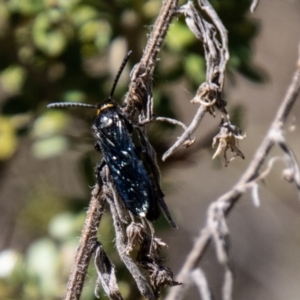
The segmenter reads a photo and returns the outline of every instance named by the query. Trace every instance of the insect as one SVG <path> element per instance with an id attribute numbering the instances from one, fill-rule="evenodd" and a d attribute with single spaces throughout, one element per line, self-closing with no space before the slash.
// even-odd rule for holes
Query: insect
<path id="1" fill-rule="evenodd" d="M 119 195 L 123 202 L 125 207 L 135 215 L 143 218 L 146 217 L 149 221 L 157 220 L 160 215 L 160 208 L 162 209 L 171 226 L 177 227 L 170 214 L 163 198 L 164 196 L 159 185 L 157 173 L 159 173 L 150 156 L 144 151 L 139 150 L 133 142 L 131 134 L 134 126 L 126 117 L 122 111 L 120 106 L 112 99 L 116 85 L 128 59 L 131 53 L 131 50 L 125 57 L 116 77 L 113 84 L 110 95 L 102 104 L 94 105 L 79 103 L 53 103 L 48 105 L 47 108 L 70 107 L 78 107 L 93 108 L 97 109 L 97 114 L 92 126 L 93 133 L 97 141 L 95 146 L 96 150 L 102 152 L 104 163 L 100 165 L 99 169 L 106 164 L 110 172 L 114 184 Z"/>

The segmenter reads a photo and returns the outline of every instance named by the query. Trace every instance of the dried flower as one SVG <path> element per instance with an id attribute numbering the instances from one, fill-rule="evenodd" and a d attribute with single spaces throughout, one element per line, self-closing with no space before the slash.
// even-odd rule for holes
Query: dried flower
<path id="1" fill-rule="evenodd" d="M 222 112 L 226 113 L 225 106 L 226 106 L 226 102 L 221 98 L 221 94 L 220 89 L 218 85 L 214 83 L 205 82 L 200 85 L 200 86 L 197 91 L 197 93 L 195 97 L 191 100 L 191 103 L 198 103 L 205 106 L 207 111 L 214 116 L 215 116 L 215 112 L 214 107 L 215 106 L 221 110 Z"/>
<path id="2" fill-rule="evenodd" d="M 238 141 L 243 139 L 247 136 L 246 135 L 242 135 L 241 130 L 236 126 L 232 124 L 229 120 L 225 122 L 223 118 L 220 125 L 220 129 L 219 133 L 213 138 L 212 148 L 213 146 L 213 149 L 218 142 L 218 147 L 215 153 L 212 158 L 213 159 L 214 159 L 224 151 L 225 165 L 226 167 L 236 156 L 240 156 L 243 159 L 245 159 L 244 155 L 240 149 L 239 146 Z M 227 156 L 227 152 L 229 148 L 234 155 L 228 160 Z"/>
<path id="3" fill-rule="evenodd" d="M 98 242 L 95 251 L 95 257 L 94 259 L 95 267 L 98 276 L 96 285 L 95 290 L 95 296 L 99 299 L 99 290 L 101 285 L 110 299 L 119 300 L 123 299 L 119 290 L 115 274 L 115 268 L 108 257 L 103 248 L 100 242 Z"/>
<path id="4" fill-rule="evenodd" d="M 143 242 L 144 239 L 146 238 L 147 234 L 142 224 L 132 222 L 128 227 L 127 226 L 126 232 L 128 239 L 128 243 L 125 251 L 127 255 L 134 250 L 134 249 L 139 250 L 140 246 Z"/>
<path id="5" fill-rule="evenodd" d="M 154 263 L 150 265 L 148 270 L 150 274 L 150 278 L 151 286 L 152 286 L 154 290 L 156 295 L 159 296 L 161 291 L 167 286 L 172 286 L 181 285 L 182 283 L 177 282 L 173 280 L 173 273 L 170 268 L 166 267 L 167 266 L 159 265 Z"/>

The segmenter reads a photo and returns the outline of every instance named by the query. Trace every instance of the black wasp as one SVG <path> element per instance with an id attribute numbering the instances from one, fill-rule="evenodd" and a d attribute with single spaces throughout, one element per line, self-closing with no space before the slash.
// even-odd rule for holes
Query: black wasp
<path id="1" fill-rule="evenodd" d="M 163 198 L 164 196 L 160 188 L 158 180 L 159 176 L 155 176 L 159 173 L 150 156 L 143 151 L 139 150 L 134 144 L 131 135 L 133 129 L 133 125 L 126 117 L 117 103 L 113 101 L 112 97 L 117 83 L 131 53 L 131 50 L 125 57 L 116 77 L 109 98 L 101 104 L 94 105 L 79 103 L 53 103 L 48 105 L 47 108 L 68 107 L 74 107 L 97 108 L 97 115 L 92 126 L 93 133 L 97 140 L 95 148 L 102 152 L 104 163 L 99 166 L 107 165 L 117 191 L 125 206 L 129 210 L 135 215 L 146 218 L 151 221 L 159 219 L 160 213 L 160 206 L 172 227 L 177 227 L 170 214 Z M 97 174 L 98 178 L 101 175 Z"/>

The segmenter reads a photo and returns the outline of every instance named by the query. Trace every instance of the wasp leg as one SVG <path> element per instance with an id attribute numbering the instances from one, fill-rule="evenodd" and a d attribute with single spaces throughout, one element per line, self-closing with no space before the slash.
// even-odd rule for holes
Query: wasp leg
<path id="1" fill-rule="evenodd" d="M 100 143 L 99 141 L 95 142 L 94 147 L 94 148 L 96 151 L 101 152 Z"/>
<path id="2" fill-rule="evenodd" d="M 103 185 L 103 182 L 101 176 L 101 172 L 106 164 L 106 163 L 103 158 L 102 161 L 96 165 L 96 166 L 94 170 L 94 171 L 97 181 L 100 187 L 101 186 Z M 96 147 L 97 142 L 95 145 Z"/>

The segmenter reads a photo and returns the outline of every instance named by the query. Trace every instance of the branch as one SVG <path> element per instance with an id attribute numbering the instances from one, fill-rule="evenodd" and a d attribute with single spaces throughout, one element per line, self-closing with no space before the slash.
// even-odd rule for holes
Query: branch
<path id="1" fill-rule="evenodd" d="M 164 160 L 175 151 L 181 145 L 189 146 L 192 140 L 191 134 L 195 131 L 206 112 L 214 113 L 214 106 L 224 113 L 227 113 L 225 109 L 226 102 L 221 97 L 224 81 L 224 71 L 229 57 L 227 43 L 227 32 L 213 8 L 207 0 L 198 0 L 201 10 L 205 12 L 212 22 L 207 22 L 194 7 L 191 1 L 178 10 L 178 0 L 165 0 L 162 5 L 161 10 L 150 35 L 141 60 L 134 68 L 131 74 L 131 80 L 128 92 L 124 101 L 125 105 L 122 109 L 129 119 L 133 118 L 135 111 L 139 109 L 139 121 L 143 123 L 153 119 L 152 78 L 155 64 L 171 21 L 176 14 L 181 13 L 185 15 L 187 24 L 194 33 L 203 43 L 207 67 L 206 82 L 201 84 L 193 101 L 200 104 L 194 119 L 179 139 L 164 156 Z M 163 266 L 159 254 L 160 246 L 165 245 L 152 235 L 138 234 L 142 242 L 139 251 L 139 264 L 148 271 L 151 287 L 139 269 L 135 261 L 125 252 L 129 237 L 125 231 L 122 222 L 126 221 L 126 214 L 122 217 L 122 205 L 118 205 L 118 199 L 113 194 L 113 189 L 102 192 L 100 200 L 99 187 L 97 184 L 93 191 L 87 217 L 78 248 L 74 265 L 70 277 L 65 300 L 79 300 L 90 258 L 97 244 L 96 235 L 101 217 L 104 211 L 104 197 L 109 202 L 116 232 L 116 244 L 120 257 L 132 274 L 143 296 L 149 299 L 156 299 L 165 285 L 176 285 L 180 283 L 174 281 L 171 270 Z M 103 273 L 106 277 L 110 269 L 112 275 L 105 282 L 107 289 L 115 289 L 115 278 L 108 257 L 98 249 L 96 257 L 100 281 Z M 156 163 L 156 154 L 148 142 L 146 148 L 154 166 L 155 173 L 159 178 L 159 172 Z M 231 288 L 232 275 L 225 258 L 224 263 L 227 286 L 227 290 Z M 172 220 L 163 201 L 160 205 L 164 211 L 168 220 Z M 207 237 L 201 247 L 205 247 L 212 236 L 209 231 Z M 226 225 L 224 221 L 222 238 L 226 239 Z M 220 213 L 227 212 L 228 208 L 220 211 Z M 217 32 L 220 37 L 220 42 L 216 37 Z M 109 187 L 110 178 L 105 185 Z M 134 224 L 135 228 L 139 228 L 139 224 Z M 143 133 L 147 141 L 146 132 Z M 161 191 L 158 185 L 157 190 Z M 141 227 L 142 231 L 146 229 Z"/>
<path id="2" fill-rule="evenodd" d="M 97 242 L 97 237 L 96 237 L 101 218 L 104 211 L 105 205 L 104 199 L 101 195 L 99 186 L 96 184 L 92 191 L 91 201 L 90 202 L 84 227 L 82 231 L 80 240 L 76 255 L 74 264 L 70 275 L 64 300 L 75 300 L 79 299 L 81 294 L 82 290 L 90 259 L 95 249 Z"/>
<path id="3" fill-rule="evenodd" d="M 155 23 L 144 50 L 143 55 L 139 63 L 134 68 L 131 74 L 131 80 L 128 92 L 124 101 L 125 105 L 124 111 L 131 115 L 135 111 L 136 107 L 141 107 L 144 114 L 142 120 L 145 119 L 151 120 L 153 114 L 152 89 L 152 77 L 156 60 L 159 53 L 162 47 L 164 38 L 166 36 L 170 23 L 175 15 L 178 3 L 178 0 L 165 0 L 162 4 L 161 10 Z"/>
<path id="4" fill-rule="evenodd" d="M 181 282 L 185 283 L 188 279 L 191 273 L 197 266 L 204 254 L 210 241 L 213 239 L 216 245 L 218 260 L 224 265 L 225 273 L 230 276 L 224 282 L 224 287 L 230 286 L 231 274 L 228 270 L 228 256 L 226 252 L 226 244 L 218 254 L 218 245 L 222 245 L 226 239 L 226 233 L 222 228 L 216 232 L 215 228 L 211 228 L 211 221 L 218 213 L 224 216 L 214 220 L 220 227 L 225 217 L 233 208 L 251 182 L 255 181 L 259 175 L 259 172 L 265 161 L 272 147 L 278 143 L 281 147 L 282 128 L 300 92 L 300 50 L 297 64 L 297 68 L 291 83 L 272 123 L 267 133 L 249 166 L 243 175 L 234 187 L 211 204 L 208 209 L 208 219 L 206 225 L 201 231 L 193 247 L 176 279 Z M 166 299 L 169 300 L 178 300 L 183 298 L 185 290 L 184 288 L 174 287 L 171 290 Z M 224 292 L 223 288 L 223 299 L 231 299 L 230 290 Z M 218 234 L 219 242 L 213 234 Z M 294 173 L 298 174 L 297 169 Z"/>
<path id="5" fill-rule="evenodd" d="M 259 0 L 252 0 L 252 2 L 250 8 L 250 12 L 253 13 L 257 7 L 258 5 Z"/>
<path id="6" fill-rule="evenodd" d="M 109 193 L 106 193 L 106 198 L 109 204 L 111 212 L 113 219 L 113 224 L 115 229 L 116 239 L 116 247 L 121 259 L 133 277 L 142 295 L 147 299 L 152 300 L 156 300 L 156 298 L 144 275 L 142 274 L 134 260 L 128 255 L 126 250 L 128 242 L 127 239 L 126 231 L 122 222 L 120 218 L 115 204 L 116 202 L 114 198 L 109 195 Z M 112 191 L 112 195 L 114 194 L 111 186 L 107 187 Z"/>
<path id="7" fill-rule="evenodd" d="M 195 96 L 191 101 L 200 105 L 193 119 L 188 127 L 185 131 L 163 156 L 162 160 L 164 161 L 177 150 L 182 145 L 190 146 L 189 140 L 191 136 L 198 127 L 206 112 L 209 112 L 214 115 L 214 107 L 218 108 L 222 113 L 228 114 L 225 108 L 226 102 L 222 99 L 222 95 L 226 65 L 229 58 L 227 32 L 225 28 L 214 9 L 207 0 L 197 0 L 202 11 L 206 13 L 210 19 L 212 23 L 206 21 L 191 1 L 180 7 L 177 11 L 178 14 L 184 15 L 186 23 L 189 28 L 196 37 L 198 39 L 202 42 L 204 50 L 206 65 L 206 81 L 200 85 Z M 217 32 L 220 36 L 222 41 L 218 40 L 216 36 Z"/>
<path id="8" fill-rule="evenodd" d="M 199 268 L 198 268 L 191 272 L 191 278 L 194 282 L 197 287 L 198 287 L 199 291 L 200 294 L 203 300 L 212 300 L 213 298 L 205 275 L 203 271 Z"/>
<path id="9" fill-rule="evenodd" d="M 124 300 L 120 293 L 115 274 L 115 268 L 108 257 L 103 248 L 101 244 L 98 241 L 95 251 L 95 259 L 94 257 L 95 268 L 97 272 L 98 278 L 95 289 L 95 294 L 97 298 L 100 298 L 99 293 L 100 285 L 111 300 Z"/>
<path id="10" fill-rule="evenodd" d="M 168 0 L 164 1 L 159 15 L 154 25 L 146 46 L 140 63 L 136 65 L 131 75 L 131 81 L 127 95 L 126 95 L 124 111 L 132 117 L 137 107 L 142 107 L 140 115 L 140 120 L 151 119 L 153 114 L 152 95 L 152 76 L 157 57 L 162 47 L 163 41 L 178 5 L 178 0 Z M 99 197 L 99 187 L 97 184 L 93 191 L 87 217 L 80 241 L 76 256 L 74 265 L 71 272 L 66 293 L 64 300 L 78 300 L 81 294 L 86 273 L 91 256 L 97 244 L 96 236 L 98 229 L 101 217 L 104 211 L 104 199 Z M 102 196 L 109 202 L 114 221 L 116 233 L 116 241 L 117 249 L 121 258 L 133 276 L 143 296 L 152 300 L 157 298 L 154 292 L 159 294 L 161 287 L 167 284 L 171 285 L 178 284 L 172 280 L 172 276 L 165 270 L 162 282 L 157 283 L 157 274 L 150 273 L 151 278 L 149 279 L 154 280 L 157 290 L 153 292 L 145 277 L 140 271 L 136 264 L 131 257 L 124 252 L 127 242 L 127 238 L 122 223 L 124 219 L 119 212 L 122 211 L 117 202 L 118 197 L 110 196 L 109 190 L 102 185 Z M 108 257 L 101 252 L 104 255 L 99 255 L 99 247 L 96 253 L 96 258 L 99 274 L 99 281 L 102 276 L 102 269 L 106 269 L 109 261 Z M 110 288 L 115 289 L 115 284 L 112 284 Z M 105 282 L 108 291 L 110 286 Z M 150 157 L 154 160 L 155 153 Z M 109 181 L 105 185 L 109 187 Z M 98 261 L 102 258 L 105 261 Z M 111 277 L 113 282 L 115 277 Z"/>

